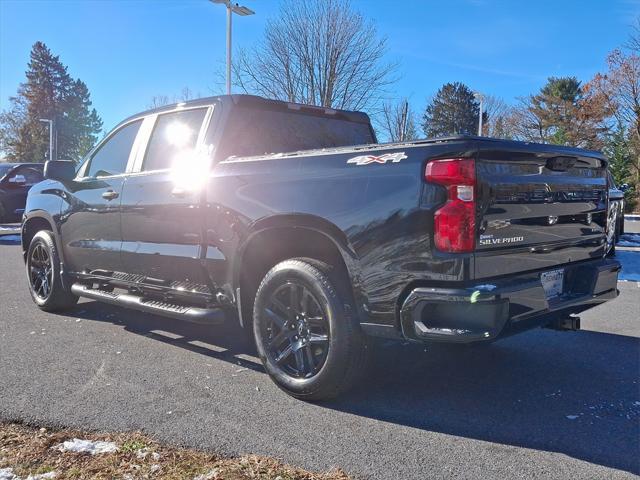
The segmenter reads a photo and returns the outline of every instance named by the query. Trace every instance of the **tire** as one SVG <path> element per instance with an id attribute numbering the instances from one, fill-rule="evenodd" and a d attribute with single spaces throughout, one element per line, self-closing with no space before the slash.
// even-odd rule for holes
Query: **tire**
<path id="1" fill-rule="evenodd" d="M 60 260 L 52 233 L 49 231 L 43 230 L 36 233 L 30 243 L 27 255 L 26 267 L 30 293 L 34 302 L 41 310 L 49 312 L 62 311 L 73 307 L 79 298 L 66 289 L 62 281 L 60 267 Z"/>
<path id="2" fill-rule="evenodd" d="M 293 397 L 309 401 L 325 400 L 336 397 L 354 385 L 367 368 L 367 341 L 353 315 L 353 303 L 347 294 L 340 294 L 339 281 L 330 277 L 331 268 L 324 263 L 308 259 L 291 259 L 279 263 L 266 274 L 257 291 L 253 313 L 253 331 L 258 354 L 268 374 L 278 387 Z"/>

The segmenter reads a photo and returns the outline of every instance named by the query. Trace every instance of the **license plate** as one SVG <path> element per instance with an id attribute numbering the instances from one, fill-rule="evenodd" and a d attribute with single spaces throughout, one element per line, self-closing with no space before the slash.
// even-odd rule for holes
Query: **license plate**
<path id="1" fill-rule="evenodd" d="M 559 296 L 562 292 L 563 288 L 564 271 L 563 269 L 559 269 L 541 273 L 541 282 L 547 298 L 551 298 Z"/>

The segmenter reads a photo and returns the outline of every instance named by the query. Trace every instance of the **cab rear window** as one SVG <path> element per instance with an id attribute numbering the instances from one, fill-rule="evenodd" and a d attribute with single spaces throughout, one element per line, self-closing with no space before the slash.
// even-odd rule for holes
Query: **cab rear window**
<path id="1" fill-rule="evenodd" d="M 226 125 L 217 157 L 222 160 L 231 156 L 251 156 L 323 148 L 327 148 L 374 143 L 375 139 L 368 123 L 357 122 L 335 116 L 285 110 L 247 108 L 239 106 L 234 108 Z"/>

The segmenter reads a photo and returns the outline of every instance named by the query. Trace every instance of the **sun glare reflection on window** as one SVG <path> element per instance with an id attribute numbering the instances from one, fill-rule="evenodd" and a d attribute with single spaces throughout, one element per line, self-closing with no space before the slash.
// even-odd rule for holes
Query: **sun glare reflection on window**
<path id="1" fill-rule="evenodd" d="M 193 137 L 195 133 L 189 126 L 181 122 L 176 121 L 166 126 L 166 139 L 169 144 L 178 148 L 182 148 L 193 143 Z"/>

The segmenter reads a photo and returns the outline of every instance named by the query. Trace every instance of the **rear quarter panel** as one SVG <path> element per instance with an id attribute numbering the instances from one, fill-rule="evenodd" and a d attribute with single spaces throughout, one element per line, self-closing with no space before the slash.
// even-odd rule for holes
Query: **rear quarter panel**
<path id="1" fill-rule="evenodd" d="M 435 156 L 470 155 L 468 142 L 451 142 L 443 145 L 389 145 L 371 149 L 304 153 L 292 156 L 239 159 L 222 162 L 215 167 L 209 180 L 208 197 L 210 231 L 217 234 L 208 236 L 208 256 L 217 256 L 219 272 L 214 276 L 224 275 L 231 284 L 233 273 L 239 262 L 236 254 L 253 231 L 269 219 L 285 215 L 297 215 L 309 222 L 315 218 L 318 226 L 339 246 L 350 274 L 362 321 L 391 325 L 395 324 L 398 299 L 409 284 L 421 281 L 461 281 L 467 268 L 470 257 L 434 254 L 432 247 L 432 209 L 423 176 L 425 161 Z M 347 164 L 348 160 L 360 155 L 378 155 L 403 152 L 408 157 L 396 163 Z"/>

